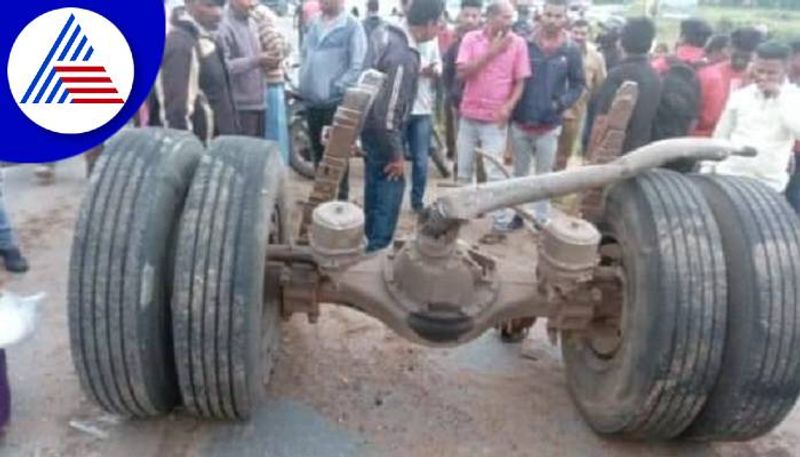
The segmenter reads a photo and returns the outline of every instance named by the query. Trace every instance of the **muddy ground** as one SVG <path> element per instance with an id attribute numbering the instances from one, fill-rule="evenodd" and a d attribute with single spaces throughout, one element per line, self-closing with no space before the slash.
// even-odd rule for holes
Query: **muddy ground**
<path id="1" fill-rule="evenodd" d="M 747 443 L 706 445 L 689 443 L 667 444 L 628 443 L 598 437 L 582 422 L 566 391 L 559 350 L 548 343 L 540 322 L 527 340 L 517 345 L 502 344 L 491 331 L 473 343 L 454 349 L 429 349 L 405 342 L 371 318 L 343 309 L 325 306 L 319 323 L 313 326 L 297 315 L 284 327 L 282 349 L 270 384 L 265 389 L 266 400 L 251 422 L 235 424 L 195 420 L 179 411 L 160 420 L 133 421 L 106 415 L 83 396 L 70 358 L 65 305 L 68 259 L 74 222 L 86 182 L 81 158 L 59 164 L 56 181 L 50 186 L 38 185 L 29 166 L 6 170 L 7 201 L 33 269 L 23 276 L 0 275 L 4 287 L 21 292 L 47 291 L 48 295 L 35 336 L 8 351 L 13 397 L 13 422 L 0 439 L 0 456 L 427 456 L 787 456 L 800 455 L 800 407 L 781 426 L 763 438 Z M 512 240 L 524 256 L 532 256 L 533 234 L 521 233 Z M 356 166 L 352 195 L 361 201 L 360 170 Z M 292 186 L 299 199 L 308 185 L 295 178 Z M 413 224 L 406 207 L 401 232 L 406 234 Z M 479 226 L 471 229 L 472 236 L 481 231 Z"/>

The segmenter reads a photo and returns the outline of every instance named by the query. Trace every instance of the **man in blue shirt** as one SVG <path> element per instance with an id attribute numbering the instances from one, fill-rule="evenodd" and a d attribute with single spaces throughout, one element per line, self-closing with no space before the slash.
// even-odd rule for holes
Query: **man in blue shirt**
<path id="1" fill-rule="evenodd" d="M 318 165 L 324 153 L 324 147 L 321 136 L 323 127 L 332 124 L 334 114 L 347 89 L 355 84 L 363 69 L 367 48 L 367 40 L 361 23 L 344 9 L 344 0 L 320 0 L 321 13 L 310 26 L 305 38 L 301 54 L 302 62 L 300 70 L 299 91 L 307 106 L 307 118 L 314 162 Z M 348 178 L 345 174 L 339 189 L 339 199 L 346 200 L 348 196 Z"/>

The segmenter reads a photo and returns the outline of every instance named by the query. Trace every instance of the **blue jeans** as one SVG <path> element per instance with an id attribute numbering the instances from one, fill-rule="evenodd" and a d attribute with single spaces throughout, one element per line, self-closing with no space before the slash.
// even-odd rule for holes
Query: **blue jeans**
<path id="1" fill-rule="evenodd" d="M 535 160 L 535 175 L 552 173 L 558 147 L 558 141 L 561 131 L 561 126 L 545 132 L 535 133 L 526 131 L 514 124 L 511 128 L 511 135 L 513 143 L 514 161 L 514 177 L 524 177 L 529 175 L 531 170 L 531 159 Z M 550 201 L 545 199 L 533 203 L 534 216 L 540 224 L 549 220 L 551 210 Z"/>
<path id="2" fill-rule="evenodd" d="M 412 162 L 411 190 L 410 194 L 411 200 L 411 207 L 415 210 L 419 210 L 423 208 L 423 199 L 427 183 L 428 165 L 432 134 L 432 115 L 411 115 L 405 133 L 405 141 L 409 155 L 408 159 Z"/>
<path id="3" fill-rule="evenodd" d="M 474 120 L 462 117 L 459 122 L 457 141 L 457 180 L 463 184 L 471 184 L 474 173 L 476 153 L 476 149 L 481 148 L 483 153 L 494 157 L 499 163 L 503 163 L 503 157 L 506 150 L 508 138 L 508 128 L 497 123 Z M 489 213 L 493 220 L 493 228 L 497 230 L 504 230 L 512 220 L 514 214 L 512 210 L 506 208 Z M 506 176 L 503 171 L 487 161 L 486 166 L 487 179 L 491 182 L 505 180 Z"/>
<path id="4" fill-rule="evenodd" d="M 385 248 L 391 244 L 397 224 L 405 188 L 405 180 L 401 178 L 389 181 L 384 170 L 390 161 L 391 151 L 385 151 L 382 146 L 374 141 L 368 133 L 361 136 L 362 147 L 365 153 L 364 162 L 364 194 L 365 234 L 367 238 L 367 252 L 371 252 Z"/>

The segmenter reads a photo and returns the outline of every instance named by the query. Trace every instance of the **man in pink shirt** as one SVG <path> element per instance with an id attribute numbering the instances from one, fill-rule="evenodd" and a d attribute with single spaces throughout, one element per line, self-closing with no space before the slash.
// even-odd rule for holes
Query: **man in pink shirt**
<path id="1" fill-rule="evenodd" d="M 458 76 L 465 84 L 460 110 L 460 118 L 457 142 L 457 155 L 458 181 L 468 183 L 472 180 L 476 148 L 480 147 L 484 153 L 494 156 L 502 163 L 508 136 L 508 125 L 511 114 L 522 93 L 524 80 L 532 73 L 525 40 L 511 31 L 514 11 L 512 4 L 507 0 L 497 0 L 487 8 L 487 18 L 485 28 L 467 33 L 463 38 L 456 61 Z M 512 216 L 503 211 L 494 214 L 494 227 L 502 231 Z M 487 169 L 489 180 L 505 180 L 505 175 L 491 164 Z"/>

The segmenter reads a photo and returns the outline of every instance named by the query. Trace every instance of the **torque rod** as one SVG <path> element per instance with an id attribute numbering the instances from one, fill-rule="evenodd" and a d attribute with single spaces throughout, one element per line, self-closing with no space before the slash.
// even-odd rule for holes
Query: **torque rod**
<path id="1" fill-rule="evenodd" d="M 733 155 L 751 157 L 756 155 L 755 148 L 738 146 L 728 141 L 715 139 L 677 138 L 652 143 L 605 164 L 583 166 L 573 169 L 533 176 L 509 179 L 460 188 L 441 196 L 428 208 L 423 216 L 423 233 L 433 236 L 441 235 L 455 224 L 491 211 L 608 185 L 634 176 L 646 170 L 662 166 L 679 159 L 721 161 Z"/>

